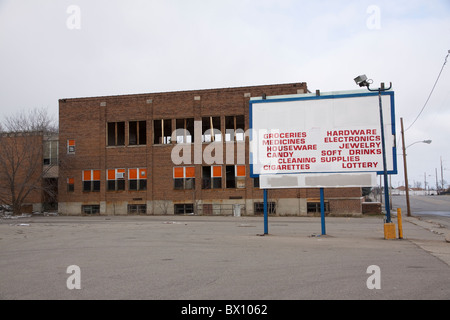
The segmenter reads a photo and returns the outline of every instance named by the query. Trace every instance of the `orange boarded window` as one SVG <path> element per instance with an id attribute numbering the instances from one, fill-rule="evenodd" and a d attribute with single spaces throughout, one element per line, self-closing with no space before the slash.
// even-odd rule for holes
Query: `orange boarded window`
<path id="1" fill-rule="evenodd" d="M 100 181 L 100 178 L 101 174 L 100 170 L 93 170 L 93 181 Z"/>
<path id="2" fill-rule="evenodd" d="M 70 154 L 75 154 L 75 140 L 73 139 L 69 139 L 71 140 L 67 140 L 67 153 Z"/>
<path id="3" fill-rule="evenodd" d="M 108 170 L 107 179 L 110 180 L 115 180 L 116 174 L 116 170 L 112 169 L 114 170 Z"/>
<path id="4" fill-rule="evenodd" d="M 147 170 L 145 169 L 139 169 L 139 179 L 146 179 L 147 177 Z"/>
<path id="5" fill-rule="evenodd" d="M 236 167 L 236 177 L 245 177 L 246 175 L 246 170 L 245 165 L 239 165 L 237 166 Z"/>
<path id="6" fill-rule="evenodd" d="M 222 177 L 222 167 L 220 166 L 213 166 L 212 169 L 213 167 L 212 177 L 217 178 L 215 177 L 220 178 Z"/>
<path id="7" fill-rule="evenodd" d="M 195 176 L 195 167 L 186 167 L 185 170 L 185 177 L 188 178 L 194 178 Z"/>
<path id="8" fill-rule="evenodd" d="M 182 167 L 175 167 L 173 172 L 174 178 L 184 178 L 184 168 Z"/>
<path id="9" fill-rule="evenodd" d="M 129 179 L 132 180 L 136 180 L 137 178 L 137 170 L 139 169 L 129 169 Z"/>
<path id="10" fill-rule="evenodd" d="M 92 171 L 90 170 L 84 170 L 83 173 L 83 181 L 91 181 L 92 173 Z"/>

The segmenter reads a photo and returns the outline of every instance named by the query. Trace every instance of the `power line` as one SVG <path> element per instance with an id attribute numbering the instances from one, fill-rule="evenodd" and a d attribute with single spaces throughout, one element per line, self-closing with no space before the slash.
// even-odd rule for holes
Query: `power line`
<path id="1" fill-rule="evenodd" d="M 433 93 L 440 78 L 444 68 L 447 63 L 448 58 L 450 54 L 450 50 L 449 50 L 444 62 L 444 63 L 440 71 L 436 81 L 429 95 L 427 100 L 426 100 L 425 104 L 420 112 L 416 118 L 413 122 L 405 131 L 405 132 L 411 128 L 422 114 L 430 99 Z"/>

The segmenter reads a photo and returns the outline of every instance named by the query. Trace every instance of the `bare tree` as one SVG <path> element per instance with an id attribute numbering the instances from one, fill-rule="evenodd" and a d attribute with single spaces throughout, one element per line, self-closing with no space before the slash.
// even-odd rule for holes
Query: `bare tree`
<path id="1" fill-rule="evenodd" d="M 49 135 L 57 132 L 57 127 L 54 120 L 50 117 L 45 109 L 35 109 L 28 112 L 21 112 L 4 118 L 3 124 L 0 129 L 0 203 L 10 205 L 14 214 L 20 214 L 22 209 L 23 204 L 31 202 L 41 202 L 42 194 L 45 188 L 43 178 L 51 166 L 43 167 L 43 145 L 45 140 Z"/>

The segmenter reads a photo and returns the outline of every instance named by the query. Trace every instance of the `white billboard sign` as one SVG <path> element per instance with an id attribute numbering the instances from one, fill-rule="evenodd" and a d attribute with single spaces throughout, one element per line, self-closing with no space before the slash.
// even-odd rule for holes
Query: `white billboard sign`
<path id="1" fill-rule="evenodd" d="M 250 104 L 250 124 L 251 128 L 250 151 L 251 175 L 255 177 L 262 175 L 286 174 L 363 173 L 375 172 L 379 174 L 383 174 L 383 162 L 378 92 L 344 92 L 327 94 L 319 96 L 301 95 L 282 97 L 269 97 L 265 99 L 251 99 Z M 388 174 L 397 174 L 396 158 L 394 92 L 382 92 L 383 115 L 387 164 Z"/>

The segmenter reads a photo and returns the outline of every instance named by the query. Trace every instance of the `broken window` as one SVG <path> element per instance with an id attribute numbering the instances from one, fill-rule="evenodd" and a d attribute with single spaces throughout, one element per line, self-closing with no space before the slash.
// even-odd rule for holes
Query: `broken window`
<path id="1" fill-rule="evenodd" d="M 202 189 L 221 189 L 222 187 L 222 166 L 206 166 L 202 167 Z"/>
<path id="2" fill-rule="evenodd" d="M 148 207 L 144 204 L 145 205 L 128 205 L 128 214 L 146 214 L 147 208 Z"/>
<path id="3" fill-rule="evenodd" d="M 171 142 L 172 128 L 172 120 L 170 119 L 163 119 L 159 120 L 154 120 L 154 144 L 170 144 Z"/>
<path id="4" fill-rule="evenodd" d="M 146 121 L 130 121 L 129 124 L 129 145 L 146 145 Z"/>
<path id="5" fill-rule="evenodd" d="M 82 208 L 82 213 L 85 214 L 99 214 L 100 212 L 100 205 L 83 205 Z"/>
<path id="6" fill-rule="evenodd" d="M 220 132 L 221 127 L 220 122 L 220 117 L 203 117 L 202 120 L 202 142 L 218 142 L 222 141 L 221 130 Z"/>
<path id="7" fill-rule="evenodd" d="M 43 153 L 44 157 L 43 161 L 44 165 L 57 165 L 58 163 L 58 140 L 49 140 L 44 142 L 44 149 Z"/>
<path id="8" fill-rule="evenodd" d="M 245 165 L 235 165 L 231 166 L 226 166 L 226 188 L 245 188 L 246 169 Z"/>
<path id="9" fill-rule="evenodd" d="M 314 200 L 316 199 L 310 200 L 312 199 L 308 199 L 307 204 L 307 213 L 321 213 L 321 208 L 320 199 Z M 327 201 L 324 202 L 325 206 L 325 212 L 328 213 L 329 213 L 330 209 L 329 208 L 329 202 Z"/>
<path id="10" fill-rule="evenodd" d="M 237 116 L 226 116 L 225 119 L 225 141 L 229 142 L 230 141 L 244 141 L 245 139 L 245 134 L 244 136 L 245 128 L 245 119 L 244 115 L 239 115 Z"/>
<path id="11" fill-rule="evenodd" d="M 177 143 L 193 143 L 194 139 L 194 118 L 188 118 L 186 119 L 176 119 L 176 139 Z"/>
<path id="12" fill-rule="evenodd" d="M 189 214 L 193 214 L 194 212 L 194 205 L 192 204 L 175 204 L 174 207 L 174 212 L 176 215 Z"/>
<path id="13" fill-rule="evenodd" d="M 254 205 L 254 213 L 255 215 L 260 214 L 264 214 L 264 203 L 262 202 L 255 202 Z M 274 202 L 268 202 L 267 205 L 268 205 L 267 210 L 268 208 L 268 214 L 275 214 L 276 212 L 276 203 Z"/>
<path id="14" fill-rule="evenodd" d="M 125 144 L 125 122 L 109 122 L 107 125 L 108 146 L 124 146 Z"/>

